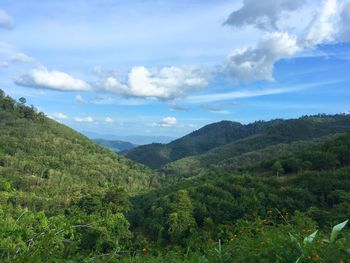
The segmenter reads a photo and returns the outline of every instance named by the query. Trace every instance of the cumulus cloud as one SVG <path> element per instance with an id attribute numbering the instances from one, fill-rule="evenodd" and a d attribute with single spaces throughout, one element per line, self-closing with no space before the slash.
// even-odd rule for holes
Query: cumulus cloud
<path id="1" fill-rule="evenodd" d="M 75 101 L 77 101 L 79 103 L 84 104 L 88 102 L 80 95 L 76 95 L 75 97 Z"/>
<path id="2" fill-rule="evenodd" d="M 11 58 L 11 62 L 31 62 L 35 60 L 31 57 L 25 54 L 21 53 L 16 53 L 18 54 L 14 54 Z"/>
<path id="3" fill-rule="evenodd" d="M 231 13 L 227 19 L 224 24 L 229 25 L 236 27 L 240 27 L 246 25 L 253 25 L 261 29 L 265 29 L 274 30 L 278 29 L 277 23 L 284 13 L 294 11 L 298 9 L 308 1 L 302 0 L 266 0 L 262 1 L 252 0 L 244 0 L 241 8 Z"/>
<path id="4" fill-rule="evenodd" d="M 159 122 L 153 124 L 153 126 L 164 127 L 171 127 L 176 125 L 177 123 L 177 119 L 174 117 L 166 117 L 164 118 Z"/>
<path id="5" fill-rule="evenodd" d="M 55 113 L 54 113 L 48 116 L 49 118 L 60 121 L 60 120 L 64 120 L 68 119 L 68 116 L 62 113 L 58 112 L 57 112 Z"/>
<path id="6" fill-rule="evenodd" d="M 172 99 L 185 96 L 188 91 L 194 89 L 207 85 L 207 75 L 200 69 L 192 67 L 185 68 L 173 67 L 165 67 L 158 70 L 156 69 L 151 70 L 139 65 L 138 67 L 134 67 L 128 72 L 127 81 L 123 82 L 114 76 L 107 77 L 102 79 L 97 83 L 97 87 L 107 92 L 115 93 L 135 97 L 151 98 L 151 97 L 163 100 Z"/>
<path id="7" fill-rule="evenodd" d="M 346 2 L 341 6 L 339 14 L 340 14 L 340 17 L 339 30 L 336 37 L 338 39 L 341 41 L 346 42 L 350 41 L 350 1 L 349 1 L 347 2 Z"/>
<path id="8" fill-rule="evenodd" d="M 81 123 L 93 123 L 94 121 L 94 119 L 90 116 L 86 116 L 88 117 L 77 117 L 73 120 L 76 122 Z"/>
<path id="9" fill-rule="evenodd" d="M 231 55 L 229 55 L 227 66 L 228 72 L 237 80 L 249 81 L 256 80 L 273 80 L 273 71 L 275 62 L 283 58 L 289 58 L 298 53 L 301 49 L 298 45 L 296 37 L 292 36 L 287 33 L 277 32 L 270 32 L 265 34 L 265 35 L 255 48 L 238 49 L 233 51 Z"/>
<path id="10" fill-rule="evenodd" d="M 338 43 L 350 41 L 350 0 L 324 0 L 315 14 L 310 16 L 310 22 L 305 25 L 303 29 L 304 34 L 296 34 L 287 29 L 283 31 L 278 28 L 277 23 L 287 13 L 296 10 L 308 1 L 292 0 L 270 0 L 264 1 L 244 0 L 243 7 L 233 12 L 224 23 L 236 27 L 241 27 L 247 25 L 253 25 L 265 31 L 263 37 L 255 47 L 247 47 L 234 50 L 229 56 L 226 65 L 227 73 L 236 80 L 246 81 L 263 80 L 273 80 L 274 65 L 277 61 L 294 57 L 302 52 L 314 49 L 319 45 L 331 43 Z"/>
<path id="11" fill-rule="evenodd" d="M 49 71 L 44 67 L 40 67 L 31 70 L 26 74 L 19 77 L 15 82 L 17 85 L 35 88 L 49 89 L 61 91 L 90 91 L 92 90 L 91 86 L 84 81 L 79 79 L 75 78 L 68 74 L 60 71 L 52 70 L 54 71 Z"/>
<path id="12" fill-rule="evenodd" d="M 13 27 L 13 21 L 11 17 L 4 11 L 0 9 L 0 28 L 8 29 L 12 29 Z"/>
<path id="13" fill-rule="evenodd" d="M 308 35 L 307 33 L 306 40 L 307 44 L 312 46 L 324 43 L 333 39 L 335 27 L 335 16 L 337 12 L 338 7 L 337 0 L 326 0 L 316 16 L 314 18 L 309 28 Z"/>
<path id="14" fill-rule="evenodd" d="M 114 120 L 110 117 L 106 117 L 104 121 L 106 122 L 104 123 L 110 124 L 114 123 Z"/>

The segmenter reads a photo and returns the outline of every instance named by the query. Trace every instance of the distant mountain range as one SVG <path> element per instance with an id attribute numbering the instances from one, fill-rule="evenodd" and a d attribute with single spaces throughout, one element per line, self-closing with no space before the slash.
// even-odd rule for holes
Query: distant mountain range
<path id="1" fill-rule="evenodd" d="M 108 148 L 114 151 L 119 153 L 125 151 L 135 148 L 138 145 L 132 143 L 118 140 L 113 140 L 97 139 L 93 139 L 93 141 L 94 141 L 101 146 Z"/>
<path id="2" fill-rule="evenodd" d="M 165 144 L 170 142 L 176 139 L 175 137 L 165 136 L 154 136 L 134 135 L 122 136 L 111 134 L 102 134 L 93 132 L 85 131 L 80 132 L 91 139 L 102 139 L 112 141 L 119 141 L 128 142 L 135 145 L 142 145 L 154 143 L 161 143 Z"/>
<path id="3" fill-rule="evenodd" d="M 211 124 L 167 144 L 155 144 L 145 145 L 129 150 L 126 154 L 127 157 L 155 169 L 171 170 L 171 173 L 193 173 L 198 174 L 200 169 L 214 168 L 217 170 L 232 171 L 238 167 L 240 163 L 247 165 L 251 162 L 260 160 L 263 154 L 278 155 L 285 154 L 290 151 L 311 146 L 313 142 L 319 142 L 322 138 L 336 134 L 350 132 L 350 115 L 343 114 L 333 115 L 324 115 L 320 114 L 315 116 L 306 116 L 296 119 L 283 120 L 279 119 L 268 121 L 259 121 L 245 125 L 236 122 L 228 121 L 223 121 Z"/>

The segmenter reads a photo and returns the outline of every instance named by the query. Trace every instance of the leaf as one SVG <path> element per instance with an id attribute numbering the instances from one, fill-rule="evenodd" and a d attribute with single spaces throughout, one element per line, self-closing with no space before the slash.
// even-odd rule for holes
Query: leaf
<path id="1" fill-rule="evenodd" d="M 318 230 L 316 230 L 316 231 L 312 233 L 312 234 L 305 238 L 303 242 L 305 245 L 310 244 L 313 242 L 318 232 Z"/>
<path id="2" fill-rule="evenodd" d="M 332 230 L 332 232 L 330 238 L 330 242 L 333 243 L 337 240 L 336 239 L 349 220 L 347 220 L 343 222 L 334 226 Z"/>
<path id="3" fill-rule="evenodd" d="M 344 252 L 350 255 L 350 249 L 349 248 L 347 249 L 343 249 Z"/>
<path id="4" fill-rule="evenodd" d="M 301 259 L 301 257 L 299 257 L 295 262 L 295 263 L 299 263 Z"/>
<path id="5" fill-rule="evenodd" d="M 289 235 L 291 239 L 291 241 L 295 243 L 297 246 L 298 251 L 301 253 L 302 253 L 302 248 L 299 241 L 290 233 L 289 234 Z"/>

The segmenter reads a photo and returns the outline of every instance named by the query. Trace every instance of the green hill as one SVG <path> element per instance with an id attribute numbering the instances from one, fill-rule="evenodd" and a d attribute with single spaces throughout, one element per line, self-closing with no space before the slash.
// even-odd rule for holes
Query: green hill
<path id="1" fill-rule="evenodd" d="M 349 231 L 344 227 L 350 215 L 350 168 L 350 134 L 335 135 L 348 129 L 348 115 L 305 117 L 297 120 L 285 121 L 258 122 L 248 125 L 226 122 L 211 125 L 172 143 L 172 153 L 167 158 L 179 158 L 190 151 L 197 158 L 208 155 L 207 162 L 221 169 L 198 162 L 198 168 L 204 167 L 202 173 L 175 183 L 169 179 L 163 186 L 161 178 L 146 167 L 101 147 L 75 131 L 48 118 L 25 105 L 24 97 L 17 102 L 0 92 L 0 262 L 214 262 L 348 262 L 350 258 L 347 253 L 350 246 Z M 339 222 L 345 222 L 335 228 L 337 233 L 330 236 L 329 229 Z M 233 166 L 224 169 L 220 159 Z M 231 172 L 237 165 L 240 169 L 236 172 Z M 192 164 L 186 167 L 191 170 Z M 170 173 L 163 177 L 169 178 Z"/>
<path id="2" fill-rule="evenodd" d="M 40 206 L 45 207 L 62 205 L 81 196 L 83 192 L 98 192 L 110 186 L 116 185 L 124 187 L 130 193 L 136 193 L 148 189 L 152 174 L 149 169 L 109 150 L 103 148 L 94 143 L 84 136 L 67 127 L 47 118 L 43 114 L 35 112 L 34 108 L 25 106 L 23 102 L 17 102 L 0 92 L 0 178 L 6 178 L 9 184 L 20 192 L 14 198 L 16 203 L 28 203 L 32 206 Z"/>
<path id="3" fill-rule="evenodd" d="M 264 122 L 260 121 L 245 125 L 226 121 L 212 124 L 204 127 L 184 137 L 165 145 L 157 144 L 147 145 L 136 148 L 128 152 L 126 156 L 153 168 L 163 168 L 161 172 L 170 173 L 174 171 L 179 175 L 187 177 L 198 173 L 204 169 L 212 169 L 226 171 L 232 171 L 262 158 L 261 154 L 270 154 L 278 156 L 290 150 L 300 150 L 307 147 L 313 145 L 313 141 L 317 142 L 323 139 L 322 137 L 350 131 L 350 115 L 341 114 L 339 115 L 328 115 L 306 116 L 298 119 L 284 120 L 275 120 Z M 242 157 L 241 155 L 250 156 L 244 160 L 240 158 L 243 162 L 238 166 L 235 158 Z"/>
<path id="4" fill-rule="evenodd" d="M 180 244 L 185 240 L 192 239 L 193 245 L 199 244 L 206 249 L 215 248 L 211 255 L 210 251 L 205 254 L 210 262 L 220 262 L 215 254 L 220 248 L 228 262 L 294 262 L 298 255 L 290 256 L 295 246 L 288 235 L 288 227 L 307 227 L 311 222 L 311 228 L 315 228 L 315 223 L 324 230 L 331 227 L 335 222 L 341 222 L 350 217 L 350 132 L 345 135 L 337 136 L 304 150 L 275 159 L 270 159 L 266 155 L 264 161 L 250 168 L 248 173 L 241 174 L 223 173 L 211 173 L 201 176 L 184 180 L 179 183 L 141 195 L 133 198 L 134 209 L 130 213 L 129 217 L 133 226 L 159 242 Z M 336 262 L 341 256 L 334 251 L 327 256 L 324 255 L 331 251 L 325 246 L 317 252 L 324 257 L 325 262 Z M 349 244 L 349 231 L 343 238 L 344 244 Z M 226 246 L 220 247 L 212 240 L 220 240 Z M 291 249 L 288 253 L 289 247 L 284 245 L 291 241 Z M 349 255 L 343 254 L 343 259 L 349 259 Z M 315 230 L 302 230 L 310 234 Z M 309 262 L 310 257 L 306 256 L 304 262 Z M 276 166 L 280 175 L 276 177 Z M 318 244 L 321 245 L 323 241 L 319 238 Z"/>
<path id="5" fill-rule="evenodd" d="M 140 146 L 131 150 L 126 153 L 127 157 L 153 168 L 159 168 L 167 163 L 189 156 L 201 154 L 206 152 L 216 147 L 224 145 L 232 141 L 243 138 L 259 132 L 265 128 L 265 122 L 258 122 L 247 125 L 243 125 L 237 122 L 225 121 L 220 122 L 208 125 L 181 138 L 173 141 L 168 144 L 153 144 Z"/>

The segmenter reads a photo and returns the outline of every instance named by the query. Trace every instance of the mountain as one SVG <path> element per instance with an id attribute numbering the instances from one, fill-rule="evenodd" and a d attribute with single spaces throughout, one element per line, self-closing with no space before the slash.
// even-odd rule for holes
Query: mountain
<path id="1" fill-rule="evenodd" d="M 41 206 L 46 207 L 52 205 L 57 206 L 78 198 L 82 192 L 99 192 L 113 185 L 124 187 L 131 194 L 145 190 L 149 188 L 152 172 L 147 168 L 98 145 L 79 133 L 46 117 L 41 113 L 36 113 L 33 107 L 28 107 L 22 102 L 18 102 L 0 92 L 0 178 L 6 177 L 6 181 L 23 194 L 13 197 L 16 202 L 27 203 L 30 195 L 32 200 L 30 206 L 37 202 Z"/>
<path id="2" fill-rule="evenodd" d="M 75 131 L 48 118 L 25 105 L 25 98 L 17 102 L 0 91 L 0 262 L 281 262 L 295 262 L 299 259 L 304 262 L 348 262 L 350 242 L 346 237 L 350 234 L 345 226 L 350 215 L 350 134 L 336 135 L 348 129 L 348 115 L 304 117 L 298 120 L 263 122 L 246 125 L 226 121 L 208 126 L 178 141 L 184 145 L 175 157 L 183 156 L 188 151 L 196 157 L 204 172 L 181 180 L 166 180 L 172 174 L 154 173 L 146 167 L 102 147 Z M 206 166 L 206 162 L 222 167 L 221 160 L 230 166 L 232 160 L 242 168 L 238 171 L 216 170 Z M 182 168 L 189 170 L 194 166 L 190 163 Z M 332 231 L 332 235 L 327 231 L 340 222 Z"/>
<path id="3" fill-rule="evenodd" d="M 264 160 L 244 174 L 226 173 L 209 173 L 204 176 L 195 177 L 133 197 L 134 208 L 130 216 L 133 225 L 158 241 L 163 239 L 170 243 L 176 240 L 181 244 L 183 236 L 189 237 L 194 229 L 201 229 L 195 234 L 194 241 L 198 236 L 203 236 L 204 247 L 211 243 L 217 245 L 210 240 L 220 240 L 225 244 L 226 257 L 232 259 L 223 262 L 234 262 L 233 258 L 241 262 L 261 262 L 257 257 L 253 258 L 248 250 L 255 244 L 260 244 L 262 237 L 264 245 L 255 252 L 264 258 L 268 256 L 270 252 L 263 253 L 265 246 L 275 251 L 279 250 L 274 246 L 279 242 L 290 242 L 290 229 L 278 230 L 273 234 L 268 229 L 272 222 L 280 222 L 275 225 L 298 226 L 302 228 L 309 224 L 312 229 L 305 231 L 311 234 L 315 226 L 312 220 L 316 221 L 320 227 L 324 226 L 328 228 L 331 221 L 342 222 L 350 217 L 350 167 L 350 133 L 342 135 L 333 137 L 315 145 L 308 149 L 290 153 L 279 158 L 272 158 L 266 154 Z M 219 262 L 213 258 L 207 262 Z M 293 262 L 288 259 L 280 262 Z M 268 260 L 263 262 L 275 262 L 275 260 Z M 226 243 L 221 240 L 226 238 Z M 331 259 L 325 262 L 333 262 Z"/>
<path id="4" fill-rule="evenodd" d="M 108 148 L 116 152 L 121 152 L 129 150 L 134 148 L 138 146 L 129 142 L 116 140 L 95 139 L 93 141 L 97 143 L 97 144 L 106 148 Z"/>
<path id="5" fill-rule="evenodd" d="M 176 139 L 174 137 L 166 136 L 158 136 L 130 135 L 122 136 L 111 134 L 102 134 L 93 132 L 83 131 L 81 132 L 86 136 L 91 139 L 101 139 L 115 141 L 126 141 L 136 145 L 142 145 L 154 143 L 168 143 Z"/>
<path id="6" fill-rule="evenodd" d="M 333 134 L 341 133 L 350 131 L 350 115 L 342 114 L 337 115 L 328 115 L 306 116 L 297 119 L 283 120 L 260 121 L 245 125 L 236 122 L 224 121 L 208 125 L 192 133 L 174 141 L 168 144 L 153 144 L 141 146 L 128 151 L 125 155 L 129 158 L 144 164 L 150 167 L 158 169 L 170 163 L 171 169 L 178 169 L 177 164 L 182 168 L 184 163 L 189 165 L 190 169 L 195 171 L 197 167 L 203 168 L 215 165 L 220 166 L 229 163 L 231 159 L 241 155 L 275 145 L 282 144 L 286 145 L 293 142 L 302 141 L 305 143 L 299 143 L 304 146 L 308 144 L 310 140 Z M 180 160 L 173 165 L 172 162 Z"/>

